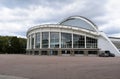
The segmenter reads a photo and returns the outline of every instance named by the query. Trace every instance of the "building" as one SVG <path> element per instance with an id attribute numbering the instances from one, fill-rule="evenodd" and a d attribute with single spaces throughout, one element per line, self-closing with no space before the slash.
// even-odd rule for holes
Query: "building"
<path id="1" fill-rule="evenodd" d="M 116 46 L 113 43 L 106 35 L 104 32 L 100 32 L 95 24 L 88 19 L 84 17 L 80 16 L 71 16 L 66 19 L 58 24 L 51 24 L 41 25 L 35 26 L 31 28 L 27 31 L 27 54 L 38 55 L 66 55 L 79 56 L 84 55 L 88 56 L 93 55 L 99 55 L 97 54 L 101 51 L 110 51 L 110 52 L 115 54 L 116 56 L 120 56 L 120 53 Z"/>
<path id="2" fill-rule="evenodd" d="M 114 37 L 109 37 L 109 38 L 112 42 L 117 48 L 120 52 L 120 38 Z"/>

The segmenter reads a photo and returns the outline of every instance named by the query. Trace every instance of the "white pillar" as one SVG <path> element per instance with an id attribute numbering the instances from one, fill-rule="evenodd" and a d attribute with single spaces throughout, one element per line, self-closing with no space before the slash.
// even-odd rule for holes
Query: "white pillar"
<path id="1" fill-rule="evenodd" d="M 29 49 L 29 37 L 27 35 L 27 49 Z"/>

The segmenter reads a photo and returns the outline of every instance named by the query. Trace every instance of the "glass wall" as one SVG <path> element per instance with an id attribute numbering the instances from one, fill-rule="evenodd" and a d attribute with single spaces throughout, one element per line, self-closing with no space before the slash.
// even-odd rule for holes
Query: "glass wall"
<path id="1" fill-rule="evenodd" d="M 40 33 L 39 32 L 35 34 L 35 48 L 40 48 Z"/>
<path id="2" fill-rule="evenodd" d="M 85 48 L 85 37 L 80 35 L 73 34 L 73 48 Z"/>
<path id="3" fill-rule="evenodd" d="M 42 32 L 42 48 L 48 48 L 49 44 L 48 45 L 49 41 L 49 32 Z"/>
<path id="4" fill-rule="evenodd" d="M 69 33 L 61 33 L 61 48 L 71 48 L 72 46 L 72 35 Z"/>
<path id="5" fill-rule="evenodd" d="M 70 33 L 65 33 L 61 32 L 61 38 L 60 40 L 59 32 L 50 32 L 50 37 L 49 35 L 49 32 L 42 32 L 42 38 L 41 40 L 41 35 L 40 37 L 41 33 L 39 32 L 34 35 L 33 33 L 30 37 L 29 35 L 29 45 L 28 45 L 30 49 L 30 46 L 32 50 L 33 49 L 35 44 L 35 48 L 40 48 L 40 44 L 41 42 L 40 41 L 42 40 L 42 48 L 48 48 L 49 47 L 49 43 L 50 41 L 50 48 L 59 48 L 60 41 L 61 43 L 61 48 L 72 48 L 72 34 Z M 89 37 L 86 37 L 86 44 L 85 42 L 85 36 L 80 35 L 76 34 L 73 34 L 73 48 L 85 48 L 85 43 L 86 45 L 86 48 L 97 48 L 97 39 Z M 34 41 L 35 39 L 35 43 L 34 45 Z M 49 36 L 50 38 L 50 40 L 49 40 Z"/>
<path id="6" fill-rule="evenodd" d="M 92 38 L 88 37 L 86 37 L 86 48 L 97 48 L 97 39 Z"/>
<path id="7" fill-rule="evenodd" d="M 30 36 L 29 34 L 28 43 L 28 48 L 31 49 L 30 44 L 31 44 L 30 40 Z"/>
<path id="8" fill-rule="evenodd" d="M 32 34 L 31 37 L 31 47 L 33 50 L 34 46 L 34 34 Z"/>
<path id="9" fill-rule="evenodd" d="M 57 32 L 51 32 L 50 35 L 50 48 L 59 48 L 59 33 Z"/>
<path id="10" fill-rule="evenodd" d="M 74 26 L 75 26 L 89 30 L 94 31 L 96 30 L 90 25 L 90 24 L 83 20 L 78 18 L 70 18 L 65 21 L 61 23 L 61 25 Z"/>

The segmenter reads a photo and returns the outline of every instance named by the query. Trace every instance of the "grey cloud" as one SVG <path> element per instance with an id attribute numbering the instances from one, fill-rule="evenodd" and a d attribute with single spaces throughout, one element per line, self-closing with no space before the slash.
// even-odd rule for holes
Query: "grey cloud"
<path id="1" fill-rule="evenodd" d="M 115 34 L 120 33 L 120 28 L 114 27 L 108 27 L 108 28 L 103 30 L 105 33 L 111 35 L 111 34 Z"/>
<path id="2" fill-rule="evenodd" d="M 44 7 L 48 7 L 53 9 L 54 13 L 50 15 L 46 15 L 51 17 L 47 18 L 41 18 L 40 16 L 34 19 L 33 22 L 35 24 L 50 23 L 58 23 L 65 19 L 66 18 L 70 16 L 76 15 L 83 16 L 91 20 L 92 21 L 99 27 L 103 25 L 108 23 L 108 21 L 107 20 L 95 19 L 98 17 L 103 17 L 107 15 L 106 12 L 107 14 L 105 7 L 108 1 L 109 0 L 79 0 L 81 1 L 79 5 L 76 5 L 78 6 L 73 9 L 75 10 L 70 10 L 70 11 L 63 13 L 65 12 L 61 13 L 63 12 L 59 13 L 55 11 L 62 11 L 63 8 L 68 6 L 69 5 L 70 5 L 75 2 L 77 1 L 75 0 L 0 0 L 0 6 L 5 7 L 12 8 L 10 9 L 14 8 L 19 7 L 17 8 L 23 9 L 28 8 L 28 11 L 30 6 L 35 6 L 37 7 L 42 6 L 44 9 Z M 103 30 L 105 33 L 110 34 L 116 33 L 120 32 L 120 30 L 116 28 L 117 29 L 112 30 L 111 28 L 106 29 L 108 30 Z M 13 15 L 17 16 L 20 16 L 27 17 L 27 14 L 21 12 Z M 82 4 L 84 5 L 84 6 L 81 5 L 82 1 L 86 2 Z M 26 32 L 23 32 L 23 34 L 19 33 L 22 35 L 26 35 L 24 33 Z M 80 7 L 82 6 L 82 8 Z"/>
<path id="3" fill-rule="evenodd" d="M 45 21 L 49 22 L 53 21 L 57 23 L 58 22 L 62 21 L 63 19 L 68 17 L 71 16 L 77 15 L 81 16 L 85 16 L 86 17 L 94 22 L 95 22 L 95 24 L 99 26 L 100 25 L 103 23 L 103 24 L 107 22 L 104 22 L 99 20 L 95 20 L 94 18 L 102 16 L 104 16 L 106 12 L 105 13 L 106 9 L 105 11 L 104 6 L 105 6 L 107 1 L 102 0 L 98 1 L 92 0 L 85 0 L 85 3 L 83 8 L 81 8 L 81 5 L 76 8 L 74 8 L 76 9 L 69 12 L 60 14 L 51 15 L 54 17 L 46 19 L 42 19 L 42 22 L 47 22 Z M 36 20 L 35 22 L 40 22 L 41 19 L 37 20 L 39 21 Z M 68 5 L 67 0 L 64 4 Z M 71 4 L 73 3 L 69 3 L 69 5 Z M 56 8 L 55 11 L 57 10 Z M 63 5 L 62 7 L 64 7 Z"/>
<path id="4" fill-rule="evenodd" d="M 0 6 L 1 6 L 5 7 L 3 6 L 10 8 L 17 8 L 15 7 L 23 8 L 27 8 L 32 5 L 35 6 L 41 6 L 46 7 L 49 6 L 47 7 L 57 8 L 58 6 L 58 8 L 63 6 L 64 5 L 65 5 L 72 2 L 73 1 L 75 0 L 63 0 L 65 1 L 59 0 L 0 0 Z"/>

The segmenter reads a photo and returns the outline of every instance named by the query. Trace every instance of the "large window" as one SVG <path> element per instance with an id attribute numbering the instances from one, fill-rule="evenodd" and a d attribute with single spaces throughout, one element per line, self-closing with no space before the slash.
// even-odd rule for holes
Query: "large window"
<path id="1" fill-rule="evenodd" d="M 48 48 L 48 47 L 49 43 L 48 45 L 49 41 L 49 33 L 47 32 L 42 32 L 42 48 Z"/>
<path id="2" fill-rule="evenodd" d="M 69 33 L 61 33 L 61 48 L 71 48 L 72 46 L 72 35 Z"/>
<path id="3" fill-rule="evenodd" d="M 50 48 L 59 48 L 59 33 L 57 32 L 51 32 L 50 35 Z"/>
<path id="4" fill-rule="evenodd" d="M 97 48 L 97 39 L 92 38 L 88 37 L 86 37 L 86 47 L 89 48 Z"/>
<path id="5" fill-rule="evenodd" d="M 34 47 L 34 35 L 32 33 L 31 38 L 31 44 L 33 50 Z"/>
<path id="6" fill-rule="evenodd" d="M 31 49 L 30 45 L 31 45 L 30 39 L 30 35 L 29 34 L 28 41 L 28 48 Z"/>
<path id="7" fill-rule="evenodd" d="M 73 34 L 73 47 L 76 48 L 85 48 L 85 40 L 84 36 Z"/>
<path id="8" fill-rule="evenodd" d="M 35 48 L 40 48 L 40 33 L 36 33 L 35 36 Z"/>

